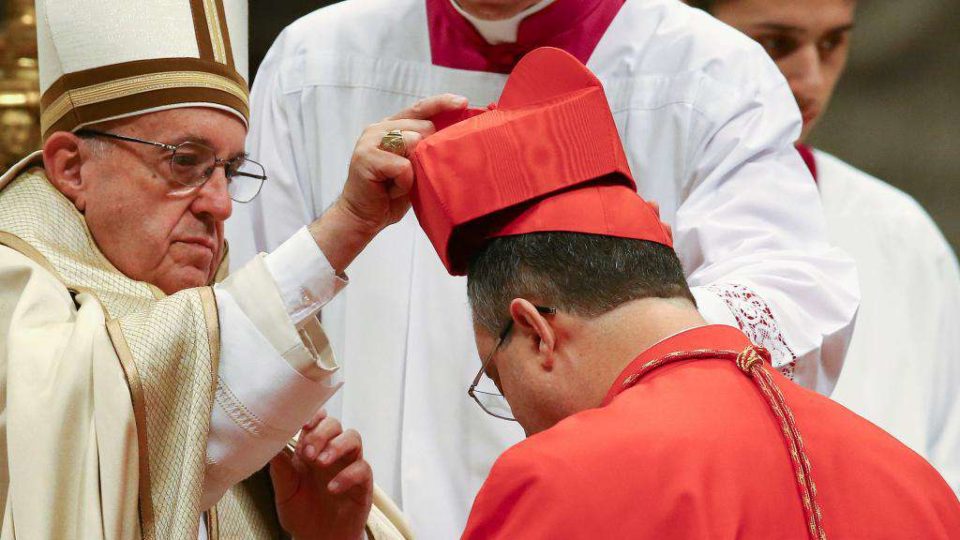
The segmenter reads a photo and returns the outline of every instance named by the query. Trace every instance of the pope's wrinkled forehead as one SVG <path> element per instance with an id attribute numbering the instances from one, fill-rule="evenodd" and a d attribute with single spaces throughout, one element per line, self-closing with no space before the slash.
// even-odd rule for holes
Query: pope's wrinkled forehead
<path id="1" fill-rule="evenodd" d="M 101 121 L 174 108 L 199 106 L 216 108 L 231 113 L 246 123 L 248 118 L 247 2 L 240 0 L 37 0 L 38 50 L 41 93 L 41 125 L 44 138 L 54 131 L 71 131 Z"/>

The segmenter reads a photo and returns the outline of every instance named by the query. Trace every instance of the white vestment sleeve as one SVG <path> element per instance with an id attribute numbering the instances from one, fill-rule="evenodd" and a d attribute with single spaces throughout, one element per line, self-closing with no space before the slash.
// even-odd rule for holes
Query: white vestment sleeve
<path id="1" fill-rule="evenodd" d="M 299 325 L 309 317 L 314 316 L 348 283 L 345 277 L 338 276 L 325 257 L 307 228 L 303 227 L 297 233 L 275 250 L 264 257 L 267 268 L 275 281 L 287 311 L 295 325 Z"/>
<path id="2" fill-rule="evenodd" d="M 339 387 L 333 376 L 337 366 L 324 333 L 315 314 L 343 285 L 308 232 L 304 228 L 273 254 L 258 256 L 215 288 L 220 324 L 221 348 L 217 386 L 207 446 L 207 462 L 201 507 L 205 510 L 215 503 L 227 489 L 264 466 Z"/>
<path id="3" fill-rule="evenodd" d="M 846 254 L 828 244 L 823 213 L 816 187 L 793 145 L 801 130 L 800 114 L 787 85 L 770 61 L 768 66 L 754 66 L 758 80 L 767 82 L 754 90 L 711 87 L 721 84 L 708 78 L 701 90 L 687 154 L 686 198 L 679 207 L 674 230 L 675 244 L 702 312 L 709 322 L 729 324 L 733 321 L 756 343 L 772 351 L 775 365 L 802 385 L 828 394 L 837 380 L 860 298 L 855 265 Z"/>

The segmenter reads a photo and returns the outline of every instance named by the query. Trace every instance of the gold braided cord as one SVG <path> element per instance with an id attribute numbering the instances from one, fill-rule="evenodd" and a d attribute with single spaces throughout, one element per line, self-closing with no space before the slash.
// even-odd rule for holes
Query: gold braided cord
<path id="1" fill-rule="evenodd" d="M 780 423 L 782 432 L 787 443 L 803 505 L 806 518 L 808 531 L 811 537 L 817 540 L 826 540 L 826 535 L 822 525 L 822 513 L 816 501 L 816 489 L 810 471 L 810 463 L 805 453 L 800 435 L 791 412 L 778 388 L 766 370 L 761 367 L 753 366 L 747 373 L 757 384 Z"/>
<path id="2" fill-rule="evenodd" d="M 672 362 L 709 359 L 721 359 L 733 361 L 739 369 L 755 382 L 780 424 L 780 429 L 788 448 L 794 470 L 794 475 L 804 511 L 807 531 L 812 540 L 828 540 L 823 524 L 822 511 L 816 500 L 817 492 L 811 471 L 812 467 L 805 451 L 802 439 L 793 414 L 777 384 L 763 363 L 771 361 L 769 351 L 760 347 L 751 346 L 738 353 L 734 351 L 705 349 L 675 352 L 645 363 L 638 372 L 624 380 L 623 386 L 628 387 L 634 385 L 649 372 Z"/>
<path id="3" fill-rule="evenodd" d="M 738 355 L 736 360 L 736 364 L 738 368 L 747 373 L 750 373 L 754 365 L 758 363 L 762 364 L 763 359 L 755 348 L 747 348 Z"/>
<path id="4" fill-rule="evenodd" d="M 241 100 L 244 104 L 248 104 L 248 91 L 235 81 L 220 75 L 199 71 L 171 71 L 128 77 L 67 91 L 42 112 L 41 119 L 42 130 L 45 131 L 73 109 L 133 95 L 160 90 L 170 89 L 199 88 L 223 91 Z"/>
<path id="5" fill-rule="evenodd" d="M 816 500 L 817 490 L 812 474 L 810 462 L 806 454 L 802 437 L 796 424 L 795 418 L 780 389 L 768 371 L 761 367 L 755 367 L 749 373 L 756 381 L 770 403 L 779 405 L 773 409 L 780 420 L 785 433 L 795 451 L 790 451 L 798 481 L 798 486 L 803 494 L 805 511 L 808 519 L 808 526 L 812 537 L 821 540 L 826 540 L 826 534 L 822 522 L 822 511 Z"/>
<path id="6" fill-rule="evenodd" d="M 221 31 L 221 24 L 216 3 L 216 0 L 204 0 L 204 10 L 206 17 L 208 29 L 210 36 L 215 60 L 220 63 L 224 64 L 228 63 L 228 60 L 224 41 L 224 37 Z"/>

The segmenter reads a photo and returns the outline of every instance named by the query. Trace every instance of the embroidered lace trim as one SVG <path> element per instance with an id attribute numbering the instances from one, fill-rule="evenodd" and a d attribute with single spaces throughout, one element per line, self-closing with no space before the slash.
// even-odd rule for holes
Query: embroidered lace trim
<path id="1" fill-rule="evenodd" d="M 797 356 L 788 345 L 782 332 L 770 308 L 760 296 L 750 289 L 742 285 L 731 283 L 706 286 L 706 289 L 714 293 L 724 301 L 736 319 L 739 327 L 752 342 L 771 352 L 773 364 L 782 374 L 793 381 Z"/>

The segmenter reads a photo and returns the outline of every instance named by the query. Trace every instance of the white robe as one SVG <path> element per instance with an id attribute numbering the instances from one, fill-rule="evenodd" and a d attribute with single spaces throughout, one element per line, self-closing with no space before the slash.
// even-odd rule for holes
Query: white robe
<path id="1" fill-rule="evenodd" d="M 642 195 L 660 203 L 664 220 L 673 225 L 676 246 L 701 310 L 710 322 L 741 325 L 749 336 L 771 349 L 780 365 L 793 374 L 805 385 L 828 393 L 837 377 L 858 301 L 855 269 L 849 258 L 828 245 L 817 191 L 792 144 L 800 133 L 801 117 L 784 78 L 757 44 L 706 15 L 672 0 L 627 0 L 587 63 L 603 82 Z M 411 517 L 415 530 L 427 538 L 453 538 L 462 530 L 471 501 L 497 455 L 523 436 L 517 426 L 485 415 L 465 394 L 478 365 L 463 278 L 449 278 L 412 214 L 377 237 L 349 268 L 355 284 L 323 309 L 323 323 L 338 354 L 348 359 L 343 368 L 347 385 L 329 406 L 347 425 L 359 429 L 378 481 Z M 431 66 L 426 15 L 423 0 L 352 0 L 319 10 L 288 27 L 267 55 L 253 87 L 249 154 L 266 165 L 269 177 L 257 201 L 238 207 L 227 226 L 235 262 L 273 247 L 330 205 L 341 191 L 355 140 L 365 126 L 400 110 L 420 98 L 444 92 L 460 93 L 480 107 L 497 100 L 506 76 Z"/>
<path id="2" fill-rule="evenodd" d="M 818 182 L 831 241 L 851 254 L 859 268 L 862 301 L 851 343 L 836 387 L 831 397 L 883 428 L 931 462 L 956 492 L 960 493 L 960 309 L 960 272 L 956 256 L 929 215 L 908 195 L 827 154 L 816 151 Z"/>

